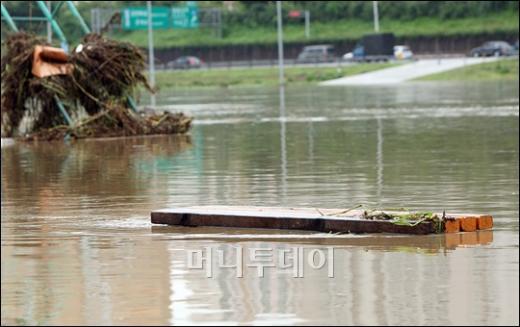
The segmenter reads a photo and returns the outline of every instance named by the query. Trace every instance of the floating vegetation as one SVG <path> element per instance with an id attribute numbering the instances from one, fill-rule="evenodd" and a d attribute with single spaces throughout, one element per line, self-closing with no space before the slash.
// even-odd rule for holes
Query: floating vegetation
<path id="1" fill-rule="evenodd" d="M 444 213 L 442 217 L 440 217 L 436 214 L 432 212 L 413 212 L 402 208 L 379 210 L 381 209 L 366 209 L 361 212 L 353 210 L 365 207 L 361 203 L 350 208 L 326 214 L 318 209 L 315 209 L 323 216 L 333 216 L 337 217 L 354 216 L 360 216 L 360 218 L 368 220 L 383 220 L 388 221 L 396 225 L 406 226 L 410 226 L 412 227 L 424 222 L 430 222 L 434 224 L 437 232 L 441 232 L 443 228 L 442 222 L 444 218 Z"/>
<path id="2" fill-rule="evenodd" d="M 70 73 L 47 76 L 40 78 L 33 75 L 34 50 L 36 46 L 47 45 L 44 41 L 33 35 L 21 32 L 11 34 L 2 45 L 5 54 L 1 60 L 1 73 L 2 87 L 1 104 L 2 108 L 1 127 L 2 137 L 24 137 L 28 139 L 58 139 L 66 135 L 77 138 L 92 137 L 184 133 L 189 130 L 192 119 L 181 114 L 164 113 L 140 114 L 133 111 L 129 103 L 129 97 L 133 96 L 138 87 L 142 87 L 150 92 L 154 92 L 143 73 L 145 66 L 145 57 L 139 49 L 131 44 L 110 40 L 96 34 L 89 34 L 82 41 L 68 56 L 66 65 L 71 65 Z M 57 104 L 57 98 L 63 104 L 73 121 L 70 125 Z M 29 117 L 30 125 L 23 133 L 18 131 L 20 124 L 25 117 Z M 50 58 L 49 65 L 59 65 Z"/>
<path id="3" fill-rule="evenodd" d="M 370 211 L 363 211 L 363 219 L 376 220 L 390 220 L 393 224 L 405 226 L 415 226 L 423 222 L 430 222 L 435 224 L 437 233 L 442 231 L 442 218 L 432 212 L 388 212 L 376 210 Z"/>

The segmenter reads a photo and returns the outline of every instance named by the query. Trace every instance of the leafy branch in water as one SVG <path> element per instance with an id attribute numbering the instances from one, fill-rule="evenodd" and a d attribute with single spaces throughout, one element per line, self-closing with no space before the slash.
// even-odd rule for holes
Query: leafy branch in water
<path id="1" fill-rule="evenodd" d="M 436 232 L 438 233 L 442 231 L 442 219 L 445 217 L 440 217 L 436 214 L 432 212 L 413 212 L 404 208 L 392 208 L 382 210 L 380 209 L 372 209 L 366 208 L 361 215 L 362 219 L 373 220 L 387 220 L 396 225 L 406 226 L 410 226 L 412 227 L 424 222 L 430 222 L 434 224 Z M 318 209 L 316 209 L 320 214 L 322 216 L 344 216 L 356 209 L 364 207 L 364 204 L 358 204 L 345 210 L 329 213 L 324 213 Z"/>
<path id="2" fill-rule="evenodd" d="M 442 231 L 442 219 L 436 214 L 432 212 L 390 212 L 371 210 L 373 211 L 367 211 L 365 210 L 363 214 L 363 219 L 378 220 L 391 220 L 392 224 L 404 226 L 409 226 L 413 227 L 423 222 L 429 221 L 433 223 L 437 232 Z"/>

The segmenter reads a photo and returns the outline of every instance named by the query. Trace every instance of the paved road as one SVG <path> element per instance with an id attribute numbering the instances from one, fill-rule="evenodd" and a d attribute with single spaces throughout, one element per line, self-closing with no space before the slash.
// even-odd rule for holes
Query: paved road
<path id="1" fill-rule="evenodd" d="M 268 68 L 278 68 L 277 60 L 256 60 L 251 62 L 247 61 L 240 61 L 218 62 L 214 62 L 210 64 L 212 65 L 206 64 L 199 68 L 190 70 L 208 70 L 231 69 Z M 298 63 L 290 59 L 285 59 L 284 62 L 285 68 L 296 67 L 344 67 L 353 65 L 357 65 L 355 63 L 343 61 L 327 62 L 311 63 Z M 176 69 L 168 68 L 164 65 L 157 65 L 155 70 L 162 71 L 179 71 L 183 69 Z"/>
<path id="2" fill-rule="evenodd" d="M 271 60 L 255 60 L 233 61 L 224 61 L 208 63 L 204 64 L 200 69 L 204 70 L 225 69 L 237 69 L 260 68 L 278 68 L 278 63 L 276 59 Z M 338 58 L 333 62 L 305 63 L 298 63 L 296 59 L 289 59 L 285 58 L 284 62 L 285 68 L 294 67 L 343 67 L 359 64 L 357 63 L 341 60 Z M 174 70 L 181 70 L 179 69 L 168 68 L 165 63 L 157 63 L 155 67 L 158 70 L 165 70 L 169 71 Z M 436 58 L 440 55 L 432 54 L 434 55 L 415 55 L 414 57 L 420 60 L 423 59 L 429 59 Z M 465 56 L 463 54 L 443 54 L 439 56 L 444 59 L 456 57 L 456 58 Z"/>
<path id="3" fill-rule="evenodd" d="M 455 58 L 433 59 L 426 59 L 399 66 L 366 73 L 322 82 L 320 85 L 369 85 L 392 84 L 400 83 L 424 76 L 475 64 L 498 60 L 494 57 L 492 58 Z"/>

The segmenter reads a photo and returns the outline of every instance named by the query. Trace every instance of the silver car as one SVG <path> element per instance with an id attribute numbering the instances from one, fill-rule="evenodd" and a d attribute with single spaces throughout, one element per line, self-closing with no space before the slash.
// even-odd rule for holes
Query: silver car
<path id="1" fill-rule="evenodd" d="M 328 62 L 332 62 L 336 59 L 335 54 L 334 46 L 330 45 L 315 45 L 309 46 L 304 47 L 302 51 L 297 58 L 297 62 L 302 63 L 309 63 Z"/>

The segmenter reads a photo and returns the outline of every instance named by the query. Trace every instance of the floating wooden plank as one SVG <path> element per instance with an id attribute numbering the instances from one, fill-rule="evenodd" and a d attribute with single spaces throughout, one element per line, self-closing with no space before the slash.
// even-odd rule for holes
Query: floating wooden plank
<path id="1" fill-rule="evenodd" d="M 302 208 L 294 208 L 226 206 L 197 206 L 158 210 L 151 213 L 151 223 L 156 224 L 187 226 L 205 226 L 245 228 L 289 229 L 339 233 L 395 233 L 414 234 L 453 233 L 461 231 L 474 231 L 478 228 L 488 229 L 492 227 L 492 216 L 464 215 L 452 216 L 443 219 L 437 223 L 431 220 L 425 220 L 417 223 L 405 224 L 400 224 L 392 220 L 371 220 L 364 217 L 364 210 L 353 210 Z M 391 214 L 399 214 L 399 212 L 387 212 Z"/>

